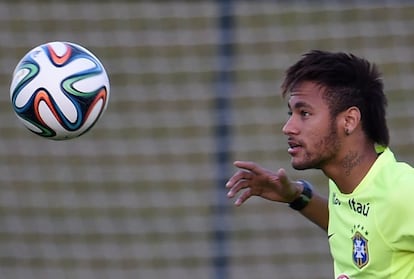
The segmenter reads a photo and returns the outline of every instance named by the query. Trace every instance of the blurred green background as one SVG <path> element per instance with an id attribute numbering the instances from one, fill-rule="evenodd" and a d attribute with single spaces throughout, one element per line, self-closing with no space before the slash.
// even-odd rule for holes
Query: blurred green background
<path id="1" fill-rule="evenodd" d="M 400 159 L 413 163 L 414 115 L 412 90 L 414 86 L 414 3 L 407 1 L 233 1 L 228 11 L 234 23 L 228 31 L 220 27 L 220 15 L 225 1 L 30 1 L 17 0 L 0 2 L 0 120 L 0 272 L 2 278 L 180 278 L 216 279 L 279 278 L 333 278 L 332 265 L 326 234 L 285 206 L 253 198 L 241 208 L 234 208 L 231 201 L 223 200 L 225 185 L 218 185 L 222 177 L 232 173 L 231 160 L 255 160 L 268 168 L 286 167 L 292 178 L 310 179 L 322 193 L 327 193 L 327 181 L 319 171 L 297 172 L 290 167 L 286 141 L 280 130 L 287 116 L 286 105 L 279 95 L 279 86 L 285 69 L 310 49 L 353 52 L 377 63 L 382 72 L 389 101 L 388 117 L 391 135 L 391 147 Z M 99 57 L 109 73 L 112 87 L 109 106 L 103 117 L 91 131 L 76 140 L 57 142 L 43 139 L 27 131 L 15 116 L 8 99 L 12 70 L 23 55 L 37 45 L 56 40 L 69 41 L 85 46 Z M 221 92 L 218 83 L 226 66 L 232 78 L 224 91 L 227 102 L 224 119 L 217 116 L 217 100 Z M 221 56 L 224 34 L 229 35 L 232 51 L 228 58 Z M 218 164 L 219 151 L 227 155 L 228 169 Z M 226 127 L 229 134 L 219 137 L 216 127 Z M 227 150 L 219 150 L 220 139 L 228 142 Z"/>

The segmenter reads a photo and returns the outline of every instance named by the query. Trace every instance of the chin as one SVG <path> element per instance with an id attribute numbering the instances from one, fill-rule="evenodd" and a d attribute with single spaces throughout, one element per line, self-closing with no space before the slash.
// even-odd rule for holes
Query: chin
<path id="1" fill-rule="evenodd" d="M 300 165 L 292 164 L 292 167 L 296 170 L 305 170 L 310 168 L 302 165 Z"/>
<path id="2" fill-rule="evenodd" d="M 291 164 L 294 169 L 299 170 L 316 169 L 318 169 L 318 167 L 317 165 L 310 162 L 296 162 L 292 160 Z"/>

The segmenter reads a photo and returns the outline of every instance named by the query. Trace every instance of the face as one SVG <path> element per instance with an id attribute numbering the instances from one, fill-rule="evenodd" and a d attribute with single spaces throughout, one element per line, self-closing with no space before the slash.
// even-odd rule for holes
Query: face
<path id="1" fill-rule="evenodd" d="M 303 82 L 292 90 L 288 103 L 289 111 L 289 117 L 282 130 L 284 134 L 288 136 L 288 152 L 291 156 L 291 160 L 292 166 L 296 169 L 301 170 L 314 168 L 321 169 L 335 159 L 341 145 L 336 122 L 330 115 L 328 106 L 323 98 L 323 88 L 312 82 Z"/>

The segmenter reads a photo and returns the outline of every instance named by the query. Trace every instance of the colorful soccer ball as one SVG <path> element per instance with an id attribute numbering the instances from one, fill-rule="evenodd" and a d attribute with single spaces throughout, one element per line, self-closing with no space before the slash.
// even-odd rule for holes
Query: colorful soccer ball
<path id="1" fill-rule="evenodd" d="M 110 94 L 110 88 L 109 79 L 104 67 L 97 57 L 88 50 L 81 46 L 70 42 L 51 42 L 36 47 L 28 52 L 20 61 L 14 70 L 10 89 L 12 106 L 17 116 L 30 131 L 45 138 L 56 140 L 64 140 L 78 137 L 91 129 L 106 110 Z"/>

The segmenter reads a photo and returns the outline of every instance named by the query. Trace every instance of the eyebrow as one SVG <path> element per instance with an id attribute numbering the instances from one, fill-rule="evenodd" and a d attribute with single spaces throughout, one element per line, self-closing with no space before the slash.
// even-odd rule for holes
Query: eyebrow
<path id="1" fill-rule="evenodd" d="M 308 103 L 301 101 L 297 102 L 294 105 L 294 109 L 307 108 L 311 108 L 311 104 L 310 106 Z M 291 109 L 292 109 L 292 108 L 289 102 L 288 103 L 288 108 Z"/>

